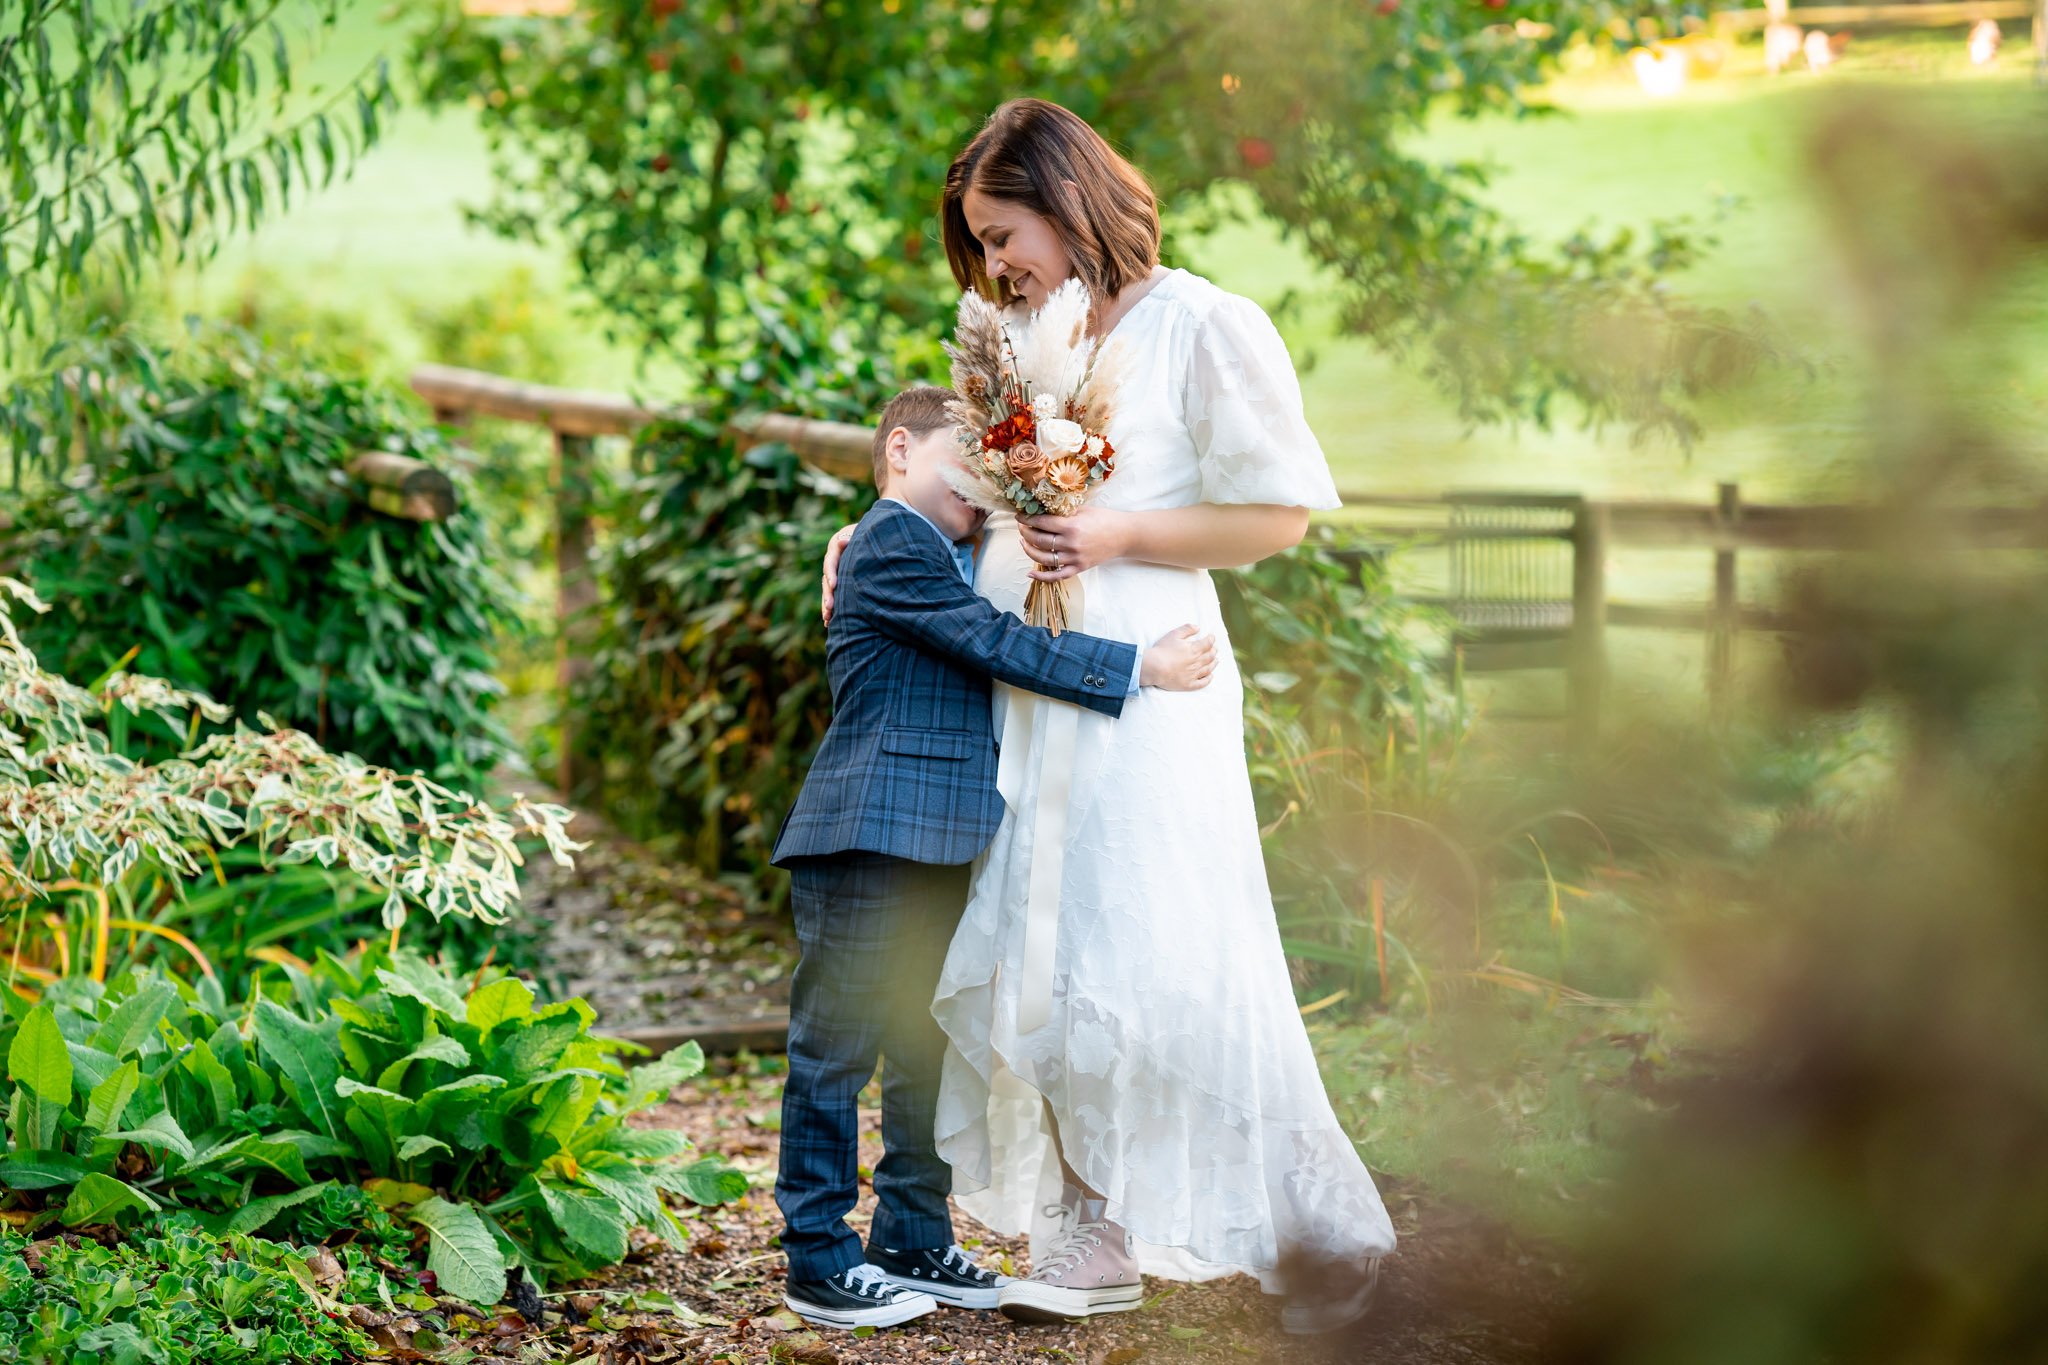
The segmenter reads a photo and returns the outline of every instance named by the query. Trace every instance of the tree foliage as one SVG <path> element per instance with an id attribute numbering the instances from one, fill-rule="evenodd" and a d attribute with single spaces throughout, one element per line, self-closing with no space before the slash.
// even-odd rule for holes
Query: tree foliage
<path id="1" fill-rule="evenodd" d="M 1483 202 L 1484 167 L 1424 159 L 1408 143 L 1432 114 L 1538 113 L 1532 91 L 1575 44 L 1632 41 L 1642 22 L 1676 26 L 1682 8 L 1662 0 L 1475 0 L 1471 3 L 1189 0 L 1168 6 L 1085 0 L 860 5 L 811 0 L 647 4 L 592 0 L 568 19 L 446 17 L 421 47 L 428 98 L 476 103 L 492 142 L 498 193 L 476 218 L 513 237 L 567 237 L 585 287 L 625 335 L 701 360 L 748 339 L 745 301 L 829 281 L 829 307 L 879 349 L 942 329 L 948 286 L 934 208 L 947 162 L 997 102 L 1023 93 L 1052 98 L 1086 117 L 1149 174 L 1180 225 L 1205 224 L 1241 185 L 1327 272 L 1347 327 L 1395 350 L 1414 350 L 1472 420 L 1548 416 L 1560 396 L 1588 417 L 1691 437 L 1685 397 L 1752 364 L 1768 344 L 1758 323 L 1684 302 L 1661 285 L 1701 244 L 1679 223 L 1536 244 Z"/>
<path id="2" fill-rule="evenodd" d="M 128 280 L 161 255 L 211 254 L 225 235 L 254 226 L 297 193 L 327 183 L 377 139 L 393 94 L 381 58 L 338 87 L 301 86 L 297 66 L 321 29 L 333 25 L 342 0 L 25 0 L 0 17 L 0 336 L 12 346 L 55 305 L 104 271 Z"/>

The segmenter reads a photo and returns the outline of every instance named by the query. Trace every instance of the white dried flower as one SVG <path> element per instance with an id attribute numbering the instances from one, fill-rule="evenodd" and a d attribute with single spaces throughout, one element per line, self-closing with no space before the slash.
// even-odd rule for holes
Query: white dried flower
<path id="1" fill-rule="evenodd" d="M 1080 453 L 1086 440 L 1086 434 L 1080 425 L 1067 419 L 1055 417 L 1037 422 L 1038 445 L 1051 457 Z"/>

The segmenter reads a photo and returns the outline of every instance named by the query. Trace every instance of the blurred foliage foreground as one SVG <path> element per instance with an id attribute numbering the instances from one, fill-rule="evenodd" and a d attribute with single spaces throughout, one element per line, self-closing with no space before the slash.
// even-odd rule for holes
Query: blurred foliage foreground
<path id="1" fill-rule="evenodd" d="M 2048 579 L 2037 557 L 1990 571 L 1983 553 L 1945 539 L 1934 516 L 1943 505 L 2039 500 L 2039 454 L 2011 446 L 1985 379 L 2000 363 L 1983 321 L 2048 245 L 2048 119 L 1989 137 L 1895 94 L 1844 99 L 1818 126 L 1808 154 L 1811 183 L 1834 235 L 1868 374 L 1869 495 L 1889 513 L 1889 531 L 1866 552 L 1814 573 L 1795 594 L 1802 628 L 1788 640 L 1783 694 L 1791 723 L 1848 715 L 1889 728 L 1896 757 L 1865 800 L 1831 813 L 1808 808 L 1736 857 L 1678 867 L 1649 881 L 1640 903 L 1672 918 L 1675 995 L 1703 1064 L 1660 1097 L 1669 1113 L 1644 1135 L 1589 1234 L 1593 1290 L 1554 1358 L 1605 1361 L 1994 1361 L 2039 1359 L 2048 1300 L 2039 1290 L 2048 1244 L 2048 917 L 2042 914 L 2048 808 Z M 1683 750 L 1638 733 L 1608 786 L 1632 774 L 1636 809 L 1672 811 L 1673 791 L 1728 792 Z"/>

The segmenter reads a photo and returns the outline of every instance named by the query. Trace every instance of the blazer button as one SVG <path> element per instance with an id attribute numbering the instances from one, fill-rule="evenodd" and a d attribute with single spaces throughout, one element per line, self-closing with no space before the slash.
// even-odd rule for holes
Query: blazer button
<path id="1" fill-rule="evenodd" d="M 1089 675 L 1084 678 L 1084 683 L 1091 688 L 1100 688 L 1103 684 L 1103 680 L 1100 676 L 1094 675 Z"/>

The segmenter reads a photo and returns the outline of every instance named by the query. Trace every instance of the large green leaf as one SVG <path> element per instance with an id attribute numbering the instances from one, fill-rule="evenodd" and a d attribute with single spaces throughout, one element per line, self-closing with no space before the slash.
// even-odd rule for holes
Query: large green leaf
<path id="1" fill-rule="evenodd" d="M 436 1197 L 416 1203 L 407 1215 L 429 1233 L 428 1267 L 435 1272 L 442 1292 L 485 1308 L 498 1302 L 506 1292 L 506 1263 L 498 1245 L 473 1208 Z"/>
<path id="2" fill-rule="evenodd" d="M 242 1206 L 227 1222 L 227 1231 L 235 1233 L 254 1233 L 259 1231 L 279 1214 L 290 1208 L 315 1198 L 334 1186 L 334 1181 L 321 1181 L 281 1194 L 255 1199 Z"/>
<path id="3" fill-rule="evenodd" d="M 632 1068 L 629 1072 L 630 1097 L 627 1102 L 628 1108 L 634 1110 L 665 1101 L 677 1086 L 701 1073 L 704 1066 L 704 1056 L 701 1046 L 693 1040 L 669 1051 L 654 1062 Z"/>
<path id="4" fill-rule="evenodd" d="M 610 1159 L 582 1165 L 579 1178 L 585 1184 L 617 1203 L 631 1222 L 646 1227 L 672 1246 L 681 1246 L 684 1240 L 682 1232 L 662 1202 L 656 1185 L 647 1171 L 626 1160 Z"/>
<path id="5" fill-rule="evenodd" d="M 175 1154 L 189 1162 L 195 1154 L 189 1139 L 168 1111 L 157 1111 L 134 1129 L 105 1133 L 105 1138 L 131 1141 L 149 1147 L 158 1147 Z"/>
<path id="6" fill-rule="evenodd" d="M 92 1091 L 87 1107 L 84 1123 L 87 1130 L 96 1133 L 103 1133 L 117 1125 L 140 1083 L 139 1065 L 132 1059 L 122 1063 L 118 1069 Z"/>
<path id="7" fill-rule="evenodd" d="M 437 1149 L 443 1153 L 453 1157 L 453 1149 L 445 1142 L 438 1138 L 426 1135 L 415 1135 L 406 1138 L 397 1146 L 396 1155 L 399 1161 L 408 1162 Z"/>
<path id="8" fill-rule="evenodd" d="M 390 966 L 377 969 L 376 975 L 388 994 L 416 999 L 452 1019 L 459 1020 L 465 1018 L 465 1005 L 458 984 L 445 973 L 416 957 L 405 953 Z"/>
<path id="9" fill-rule="evenodd" d="M 630 1225 L 634 1221 L 618 1201 L 598 1191 L 540 1180 L 537 1189 L 550 1217 L 567 1241 L 606 1265 L 622 1259 L 627 1249 Z"/>
<path id="10" fill-rule="evenodd" d="M 611 1134 L 602 1142 L 605 1148 L 627 1157 L 648 1158 L 662 1158 L 680 1155 L 691 1150 L 691 1143 L 684 1134 L 672 1130 L 652 1129 L 620 1129 Z"/>
<path id="11" fill-rule="evenodd" d="M 152 1212 L 160 1206 L 153 1199 L 123 1182 L 101 1173 L 89 1173 L 83 1177 L 73 1189 L 62 1211 L 61 1220 L 67 1227 L 114 1221 L 124 1211 Z"/>
<path id="12" fill-rule="evenodd" d="M 651 1176 L 661 1188 L 680 1194 L 698 1204 L 713 1205 L 728 1203 L 747 1193 L 748 1181 L 744 1174 L 716 1158 L 706 1158 L 685 1167 L 656 1167 Z"/>
<path id="13" fill-rule="evenodd" d="M 88 1172 L 87 1165 L 76 1157 L 60 1151 L 32 1150 L 12 1154 L 0 1159 L 0 1189 L 33 1190 L 74 1185 Z"/>
<path id="14" fill-rule="evenodd" d="M 196 1154 L 189 1166 L 195 1170 L 218 1166 L 233 1170 L 255 1165 L 267 1167 L 299 1186 L 313 1181 L 298 1148 L 292 1142 L 251 1134 L 218 1145 Z"/>
<path id="15" fill-rule="evenodd" d="M 12 1079 L 52 1105 L 67 1106 L 72 1096 L 73 1063 L 49 1005 L 38 1005 L 22 1022 L 8 1051 L 8 1070 Z"/>
<path id="16" fill-rule="evenodd" d="M 487 1032 L 496 1025 L 507 1020 L 523 1020 L 531 1015 L 535 999 L 532 991 L 518 978 L 507 977 L 479 988 L 468 998 L 466 1009 L 467 1022 L 481 1032 Z"/>
<path id="17" fill-rule="evenodd" d="M 267 998 L 258 1002 L 255 1013 L 258 1043 L 293 1085 L 296 1101 L 314 1123 L 331 1138 L 341 1136 L 341 1113 L 335 1087 L 341 1075 L 340 1058 L 334 1044 L 323 1033 Z"/>
<path id="18" fill-rule="evenodd" d="M 22 1085 L 15 1085 L 9 1107 L 7 1123 L 12 1146 L 19 1151 L 55 1147 L 66 1107 L 45 1099 Z"/>
<path id="19" fill-rule="evenodd" d="M 92 1045 L 108 1052 L 118 1059 L 140 1051 L 152 1038 L 176 997 L 175 989 L 167 983 L 155 982 L 122 1001 L 92 1035 Z"/>
<path id="20" fill-rule="evenodd" d="M 209 1041 L 195 1042 L 178 1064 L 204 1085 L 213 1108 L 213 1118 L 216 1123 L 227 1123 L 239 1111 L 238 1094 L 234 1076 L 230 1069 L 218 1059 Z"/>
<path id="21" fill-rule="evenodd" d="M 583 1021 L 576 1016 L 564 1014 L 551 1018 L 537 1019 L 497 1039 L 489 1048 L 493 1070 L 516 1083 L 528 1079 L 551 1066 L 566 1048 L 585 1028 Z"/>
<path id="22" fill-rule="evenodd" d="M 531 1123 L 532 1130 L 549 1135 L 563 1148 L 567 1148 L 588 1121 L 604 1092 L 600 1080 L 585 1076 L 569 1076 L 554 1082 L 538 1096 Z"/>
<path id="23" fill-rule="evenodd" d="M 378 1076 L 379 1087 L 396 1090 L 400 1087 L 409 1068 L 415 1061 L 436 1061 L 455 1066 L 467 1066 L 471 1059 L 468 1050 L 455 1038 L 442 1034 L 438 1034 L 425 1039 L 408 1054 L 386 1067 Z"/>

